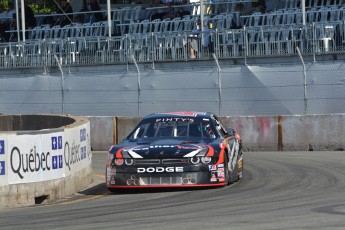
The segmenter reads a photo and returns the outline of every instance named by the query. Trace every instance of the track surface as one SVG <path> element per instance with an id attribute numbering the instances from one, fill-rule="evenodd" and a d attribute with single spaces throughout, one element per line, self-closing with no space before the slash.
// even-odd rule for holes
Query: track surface
<path id="1" fill-rule="evenodd" d="M 74 196 L 53 204 L 30 207 L 0 210 L 0 229 L 84 229 L 198 229 L 259 229 L 345 229 L 345 152 L 252 152 L 244 153 L 244 161 L 245 175 L 241 181 L 224 188 L 184 190 L 174 190 L 144 191 L 116 194 L 108 193 L 104 187 L 104 173 L 105 153 L 93 153 L 93 164 L 95 176 L 95 182 L 90 188 Z"/>

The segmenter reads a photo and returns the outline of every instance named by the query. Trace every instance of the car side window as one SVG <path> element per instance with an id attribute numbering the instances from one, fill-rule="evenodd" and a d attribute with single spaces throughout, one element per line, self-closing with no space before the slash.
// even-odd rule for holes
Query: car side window
<path id="1" fill-rule="evenodd" d="M 213 117 L 215 124 L 215 125 L 219 133 L 224 137 L 228 136 L 228 134 L 225 127 L 219 119 L 215 116 Z"/>

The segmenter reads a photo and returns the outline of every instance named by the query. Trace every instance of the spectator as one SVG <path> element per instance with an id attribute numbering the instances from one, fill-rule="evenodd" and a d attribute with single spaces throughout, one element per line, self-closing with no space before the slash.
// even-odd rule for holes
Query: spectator
<path id="1" fill-rule="evenodd" d="M 239 3 L 235 5 L 234 12 L 231 24 L 231 29 L 238 29 L 242 28 L 241 17 L 243 14 L 244 9 L 245 7 L 243 3 Z"/>
<path id="2" fill-rule="evenodd" d="M 8 2 L 8 9 L 4 11 L 3 10 L 2 17 L 3 17 L 1 21 L 1 41 L 9 41 L 11 34 L 9 33 L 5 33 L 5 31 L 13 29 L 15 25 L 15 19 L 16 9 L 15 11 L 13 2 Z"/>
<path id="3" fill-rule="evenodd" d="M 31 8 L 28 4 L 27 1 L 24 1 L 24 9 L 25 13 L 24 11 L 25 17 L 25 25 L 26 29 L 28 29 L 36 27 L 36 19 L 33 12 Z"/>
<path id="4" fill-rule="evenodd" d="M 189 42 L 190 48 L 190 58 L 193 59 L 197 57 L 197 54 L 199 50 L 199 41 L 202 40 L 201 25 L 200 19 L 198 22 L 198 28 L 200 29 L 194 30 L 191 32 L 195 35 L 190 40 Z M 210 30 L 208 25 L 204 23 L 203 28 L 203 42 L 202 47 L 207 48 L 209 47 L 210 41 Z"/>
<path id="5" fill-rule="evenodd" d="M 5 15 L 6 12 L 5 11 L 3 5 L 0 5 L 0 41 L 3 42 L 6 40 L 5 37 L 5 27 L 3 23 L 3 22 Z"/>
<path id="6" fill-rule="evenodd" d="M 85 19 L 84 17 L 84 21 L 85 23 L 90 22 L 91 24 L 95 22 L 102 21 L 103 21 L 104 18 L 102 12 L 96 12 L 94 13 L 87 13 Z M 101 9 L 97 0 L 87 0 L 86 6 L 83 7 L 83 11 L 91 11 L 89 12 L 96 11 L 100 11 Z M 85 2 L 84 3 L 85 5 Z"/>
<path id="7" fill-rule="evenodd" d="M 36 19 L 33 12 L 31 8 L 28 4 L 27 1 L 24 1 L 24 6 L 25 24 L 25 29 L 27 29 L 34 28 L 36 25 Z M 19 15 L 19 20 L 21 20 L 21 6 L 19 5 L 18 13 Z M 16 18 L 16 14 L 12 14 L 12 18 L 13 16 L 12 22 L 15 22 Z M 11 25 L 15 24 L 16 23 L 11 23 Z M 21 23 L 18 24 L 21 26 Z"/>
<path id="8" fill-rule="evenodd" d="M 5 17 L 6 12 L 3 5 L 0 4 L 0 23 L 2 23 L 2 21 L 6 16 Z"/>
<path id="9" fill-rule="evenodd" d="M 13 2 L 8 2 L 8 9 L 2 12 L 4 13 L 1 14 L 2 18 L 1 23 L 11 24 L 15 19 L 14 16 L 16 12 L 16 10 L 15 10 Z"/>

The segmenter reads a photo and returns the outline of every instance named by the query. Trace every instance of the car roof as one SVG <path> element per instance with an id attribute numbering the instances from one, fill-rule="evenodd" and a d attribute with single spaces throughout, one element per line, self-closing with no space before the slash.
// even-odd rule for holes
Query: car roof
<path id="1" fill-rule="evenodd" d="M 145 119 L 160 118 L 167 117 L 189 117 L 206 118 L 210 118 L 213 114 L 209 112 L 205 112 L 187 111 L 181 111 L 177 112 L 165 112 L 150 114 L 143 118 Z"/>

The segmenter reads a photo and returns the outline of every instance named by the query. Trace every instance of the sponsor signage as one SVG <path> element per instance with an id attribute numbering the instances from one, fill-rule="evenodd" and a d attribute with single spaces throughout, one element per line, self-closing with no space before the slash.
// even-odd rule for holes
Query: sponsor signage
<path id="1" fill-rule="evenodd" d="M 150 167 L 146 168 L 137 168 L 137 172 L 140 173 L 153 173 L 157 172 L 155 173 L 170 172 L 183 172 L 183 167 Z"/>
<path id="2" fill-rule="evenodd" d="M 1 170 L 0 175 L 6 172 L 8 180 L 8 184 L 26 183 L 44 181 L 65 177 L 90 165 L 91 158 L 88 154 L 89 139 L 88 137 L 89 125 L 64 130 L 64 132 L 53 133 L 49 134 L 27 135 L 12 135 L 7 138 L 7 150 L 6 155 L 7 167 L 5 172 L 5 161 L 3 161 L 0 154 L 0 162 L 3 169 Z M 4 149 L 4 141 L 0 142 Z"/>
<path id="3" fill-rule="evenodd" d="M 0 154 L 4 154 L 5 152 L 5 141 L 4 140 L 0 140 Z"/>
<path id="4" fill-rule="evenodd" d="M 0 176 L 3 175 L 5 175 L 5 171 L 6 173 L 5 168 L 5 161 L 0 161 Z"/>
<path id="5" fill-rule="evenodd" d="M 58 150 L 58 145 L 57 138 L 59 136 L 62 140 L 63 133 L 58 133 L 57 137 L 55 132 L 54 134 L 28 135 L 15 135 L 8 138 L 8 161 L 9 165 L 8 176 L 8 180 L 9 184 L 25 183 L 43 181 L 60 178 L 64 176 L 64 172 L 62 168 L 56 167 L 57 162 L 56 160 L 57 156 L 62 155 L 62 149 Z"/>
<path id="6" fill-rule="evenodd" d="M 5 140 L 0 137 L 0 179 L 1 177 L 0 181 L 0 185 L 4 183 L 4 179 L 5 180 L 7 179 L 4 177 L 6 174 L 6 169 L 5 152 Z"/>

